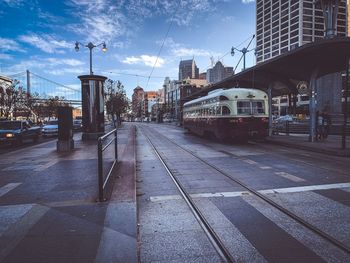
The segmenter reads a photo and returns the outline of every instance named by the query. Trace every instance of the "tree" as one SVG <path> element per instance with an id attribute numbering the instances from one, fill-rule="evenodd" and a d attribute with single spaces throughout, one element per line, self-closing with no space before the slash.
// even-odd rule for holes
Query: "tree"
<path id="1" fill-rule="evenodd" d="M 105 83 L 105 101 L 107 114 L 111 115 L 112 117 L 113 122 L 117 121 L 118 125 L 122 124 L 121 123 L 121 116 L 123 113 L 127 113 L 129 106 L 129 101 L 126 95 L 124 87 L 120 81 L 114 81 L 110 79 L 108 79 Z"/>
<path id="2" fill-rule="evenodd" d="M 24 92 L 23 88 L 18 84 L 21 83 L 17 80 L 13 80 L 11 83 L 1 82 L 0 87 L 0 102 L 1 114 L 5 119 L 9 118 L 11 113 L 14 113 L 17 109 L 19 107 L 20 103 L 18 99 L 22 94 Z"/>

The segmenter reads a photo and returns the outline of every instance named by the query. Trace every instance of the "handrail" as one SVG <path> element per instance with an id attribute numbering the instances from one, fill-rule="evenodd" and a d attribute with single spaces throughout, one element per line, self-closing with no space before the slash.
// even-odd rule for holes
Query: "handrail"
<path id="1" fill-rule="evenodd" d="M 97 148 L 98 156 L 98 187 L 99 195 L 98 200 L 101 202 L 106 201 L 106 199 L 104 196 L 104 191 L 106 187 L 111 175 L 118 160 L 118 146 L 117 133 L 117 129 L 113 129 L 113 130 L 102 136 L 98 138 Z M 114 140 L 115 152 L 114 157 L 114 161 L 105 179 L 104 180 L 103 173 L 103 153 L 113 142 Z M 114 133 L 114 137 L 104 146 L 103 145 L 104 140 L 108 138 L 108 137 Z"/>

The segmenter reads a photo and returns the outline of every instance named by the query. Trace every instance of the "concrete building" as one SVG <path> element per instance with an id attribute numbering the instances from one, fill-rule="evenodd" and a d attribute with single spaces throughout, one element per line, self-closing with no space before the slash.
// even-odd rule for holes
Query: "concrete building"
<path id="1" fill-rule="evenodd" d="M 195 63 L 194 59 L 190 59 L 192 60 L 184 60 L 180 61 L 179 68 L 179 81 L 189 78 L 192 79 L 198 79 L 199 77 L 199 70 Z"/>
<path id="2" fill-rule="evenodd" d="M 320 40 L 324 37 L 324 21 L 322 8 L 319 2 L 314 4 L 315 0 L 256 0 L 256 43 L 257 53 L 256 62 L 259 63 L 294 49 L 304 44 Z M 346 0 L 339 0 L 338 18 L 337 25 L 337 36 L 346 36 Z"/>
<path id="3" fill-rule="evenodd" d="M 213 68 L 208 69 L 207 72 L 206 77 L 207 83 L 208 83 L 212 84 L 220 81 L 228 77 L 233 75 L 234 73 L 233 67 L 226 67 L 221 63 L 223 62 L 218 61 Z"/>
<path id="4" fill-rule="evenodd" d="M 188 78 L 181 81 L 172 81 L 168 78 L 166 78 L 163 86 L 166 90 L 166 118 L 168 118 L 180 122 L 182 121 L 182 107 L 188 96 L 202 88 L 203 88 L 207 85 L 207 81 L 204 79 L 194 79 Z"/>
<path id="5" fill-rule="evenodd" d="M 257 64 L 287 52 L 305 44 L 323 39 L 325 35 L 324 13 L 321 6 L 320 1 L 308 0 L 257 0 L 256 3 L 256 60 Z M 336 114 L 341 113 L 342 82 L 341 73 L 336 73 L 325 76 L 317 80 L 317 110 L 325 110 Z M 347 33 L 347 4 L 346 0 L 339 0 L 337 20 L 336 35 L 344 37 Z M 283 109 L 277 114 L 289 114 L 293 113 L 286 105 L 291 105 L 290 100 L 291 96 L 287 96 L 287 102 L 284 97 L 276 98 L 276 101 L 283 101 L 282 105 L 274 105 L 279 109 Z M 305 100 L 306 96 L 297 95 L 296 101 L 302 101 L 301 105 L 304 110 L 302 113 L 307 114 L 308 110 Z"/>
<path id="6" fill-rule="evenodd" d="M 132 115 L 136 118 L 141 118 L 143 109 L 142 111 L 143 105 L 142 107 L 144 96 L 144 89 L 139 86 L 137 86 L 134 90 L 132 97 Z"/>

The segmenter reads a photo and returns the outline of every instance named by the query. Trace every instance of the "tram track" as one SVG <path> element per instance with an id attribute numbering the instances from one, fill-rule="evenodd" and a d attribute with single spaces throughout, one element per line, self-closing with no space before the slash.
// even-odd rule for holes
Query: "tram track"
<path id="1" fill-rule="evenodd" d="M 173 140 L 165 136 L 154 129 L 147 127 L 147 129 L 151 131 L 153 137 L 154 135 L 158 139 L 163 138 L 183 151 L 189 154 L 204 164 L 210 167 L 219 173 L 245 189 L 247 191 L 253 195 L 264 201 L 287 216 L 306 228 L 310 230 L 346 253 L 350 254 L 350 247 L 320 229 L 281 205 L 277 203 L 263 194 L 251 187 L 247 185 L 239 179 L 234 178 L 229 174 L 218 167 L 214 164 L 210 163 L 192 151 L 185 148 L 177 143 Z M 168 166 L 154 144 L 150 138 L 144 130 L 143 126 L 142 129 L 143 133 L 152 147 L 158 157 L 166 169 L 169 175 L 172 173 Z M 195 206 L 194 202 L 191 197 L 187 192 L 181 185 L 181 182 L 173 175 L 171 175 L 172 179 L 176 181 L 186 194 L 186 198 L 190 201 L 191 205 Z M 201 214 L 198 208 L 195 209 Z M 216 236 L 215 231 L 213 236 Z M 207 228 L 211 229 L 210 224 L 209 227 Z M 219 241 L 220 247 L 222 246 Z M 229 260 L 232 256 L 228 258 Z M 228 259 L 222 257 L 226 260 Z"/>
<path id="2" fill-rule="evenodd" d="M 235 262 L 232 256 L 226 248 L 223 243 L 199 209 L 194 202 L 190 195 L 186 190 L 181 183 L 171 171 L 164 159 L 159 152 L 151 140 L 143 130 L 143 133 L 155 154 L 162 164 L 170 177 L 176 186 L 185 202 L 189 207 L 192 213 L 195 217 L 197 221 L 204 231 L 209 240 L 220 257 L 226 262 L 230 263 Z"/>
<path id="3" fill-rule="evenodd" d="M 303 164 L 313 168 L 321 169 L 325 171 L 331 172 L 335 172 L 342 175 L 347 176 L 349 176 L 349 173 L 344 172 L 343 170 L 332 168 L 321 166 L 319 164 L 315 164 L 293 157 L 288 157 L 289 162 L 291 160 L 297 163 Z M 281 155 L 265 149 L 266 145 L 260 141 L 249 140 L 247 144 L 248 145 L 258 145 L 259 147 L 259 151 L 260 151 L 265 154 L 273 155 L 280 158 L 282 156 Z M 230 152 L 223 150 L 216 149 L 215 146 L 210 145 L 201 141 L 198 143 L 200 143 L 214 150 L 219 151 L 230 156 L 235 159 L 241 159 L 241 157 Z M 317 154 L 317 157 L 320 162 L 327 163 L 329 162 L 329 156 L 321 153 L 314 153 L 314 152 L 311 154 Z M 177 127 L 173 127 L 178 130 L 185 131 L 181 128 Z M 294 150 L 300 151 L 304 151 L 306 150 L 299 149 L 295 149 Z"/>

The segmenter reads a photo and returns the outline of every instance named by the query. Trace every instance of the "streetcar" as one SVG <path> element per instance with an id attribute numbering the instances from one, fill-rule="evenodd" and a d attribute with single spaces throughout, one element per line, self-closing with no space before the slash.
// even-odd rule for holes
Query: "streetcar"
<path id="1" fill-rule="evenodd" d="M 268 95 L 263 91 L 255 89 L 241 88 L 232 88 L 228 89 L 217 89 L 208 93 L 208 95 L 185 103 L 183 109 L 183 124 L 185 129 L 200 136 L 215 137 L 221 140 L 247 140 L 252 137 L 257 138 L 263 138 L 268 136 Z"/>

